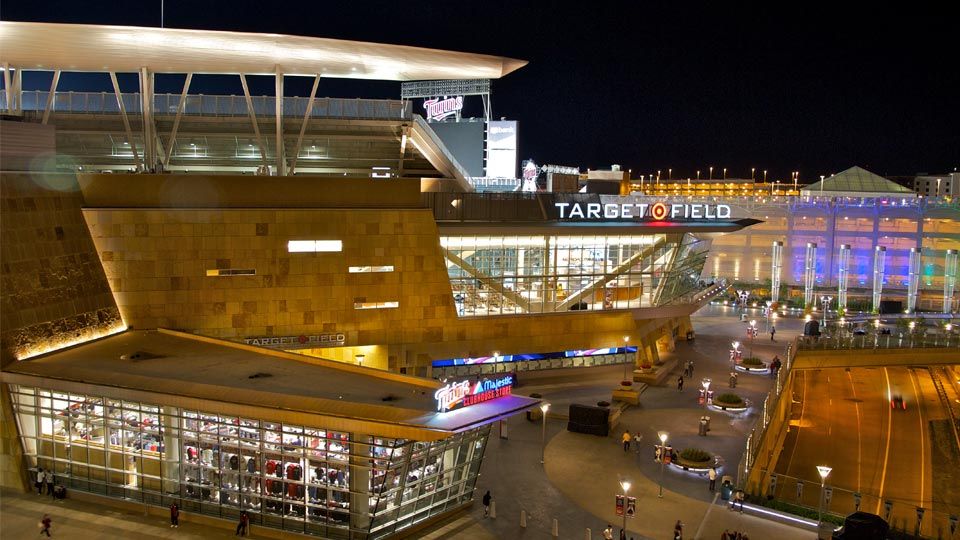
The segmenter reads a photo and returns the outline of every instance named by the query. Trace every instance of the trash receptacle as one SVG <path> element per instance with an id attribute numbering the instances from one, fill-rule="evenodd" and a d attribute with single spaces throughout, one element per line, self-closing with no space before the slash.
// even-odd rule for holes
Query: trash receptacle
<path id="1" fill-rule="evenodd" d="M 709 423 L 710 421 L 709 416 L 701 416 L 699 422 L 699 430 L 698 434 L 701 436 L 706 436 L 709 429 Z"/>
<path id="2" fill-rule="evenodd" d="M 727 501 L 731 499 L 733 488 L 732 483 L 726 482 L 721 485 L 721 496 L 722 500 Z"/>
<path id="3" fill-rule="evenodd" d="M 741 313 L 740 317 L 740 321 L 746 321 L 746 317 L 747 317 L 745 313 Z"/>

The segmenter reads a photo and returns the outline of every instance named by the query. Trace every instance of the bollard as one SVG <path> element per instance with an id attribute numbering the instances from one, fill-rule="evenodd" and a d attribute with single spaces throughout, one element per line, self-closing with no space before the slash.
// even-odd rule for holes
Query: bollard
<path id="1" fill-rule="evenodd" d="M 520 525 L 523 529 L 527 527 L 527 520 L 526 511 L 522 509 L 520 517 Z"/>
<path id="2" fill-rule="evenodd" d="M 592 540 L 592 532 L 590 528 L 586 528 L 585 533 L 585 540 Z"/>
<path id="3" fill-rule="evenodd" d="M 490 506 L 489 518 L 495 519 L 496 517 L 496 501 L 492 500 Z"/>
<path id="4" fill-rule="evenodd" d="M 554 538 L 558 538 L 559 537 L 558 530 L 558 520 L 554 517 L 552 524 L 552 531 L 551 533 Z"/>

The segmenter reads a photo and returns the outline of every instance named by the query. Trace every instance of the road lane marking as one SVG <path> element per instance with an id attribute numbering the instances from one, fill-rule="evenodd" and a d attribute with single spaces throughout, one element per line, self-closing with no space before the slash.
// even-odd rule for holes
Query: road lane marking
<path id="1" fill-rule="evenodd" d="M 857 472 L 857 492 L 861 491 L 862 459 L 862 445 L 861 422 L 861 417 L 859 405 L 856 394 L 855 386 L 852 379 L 852 375 L 850 371 L 847 371 L 847 376 L 850 382 L 853 395 L 856 413 L 857 427 L 858 449 Z"/>
<path id="2" fill-rule="evenodd" d="M 924 507 L 925 469 L 926 454 L 925 449 L 926 436 L 922 414 L 920 393 L 918 389 L 917 374 L 913 369 L 910 369 L 910 379 L 915 393 L 917 410 L 920 428 L 920 443 L 921 448 L 920 455 L 921 470 L 920 481 L 920 500 L 919 507 Z"/>
<path id="3" fill-rule="evenodd" d="M 884 367 L 884 372 L 888 393 L 888 401 L 887 405 L 888 417 L 887 439 L 881 476 L 881 482 L 878 497 L 876 514 L 880 516 L 880 509 L 883 502 L 883 495 L 884 487 L 889 455 L 892 426 L 892 408 L 889 404 L 892 392 L 891 390 L 888 369 Z"/>
<path id="4" fill-rule="evenodd" d="M 716 504 L 717 500 L 721 493 L 717 492 L 714 497 L 705 514 L 701 521 L 699 526 L 693 538 L 703 538 L 702 534 L 705 525 L 707 521 L 712 510 Z"/>

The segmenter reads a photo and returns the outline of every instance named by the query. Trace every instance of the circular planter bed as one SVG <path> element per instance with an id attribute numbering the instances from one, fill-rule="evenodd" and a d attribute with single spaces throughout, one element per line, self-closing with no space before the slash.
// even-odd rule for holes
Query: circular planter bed
<path id="1" fill-rule="evenodd" d="M 753 357 L 742 358 L 742 360 L 734 366 L 737 371 L 760 374 L 769 372 L 769 368 L 759 358 Z"/>
<path id="2" fill-rule="evenodd" d="M 716 409 L 724 411 L 735 412 L 741 412 L 746 410 L 749 405 L 745 399 L 734 393 L 723 393 L 713 398 L 711 406 Z"/>
<path id="3" fill-rule="evenodd" d="M 671 461 L 671 465 L 686 471 L 701 473 L 708 471 L 714 465 L 715 459 L 712 454 L 704 450 L 697 448 L 686 448 L 680 452 L 678 456 L 675 460 Z"/>

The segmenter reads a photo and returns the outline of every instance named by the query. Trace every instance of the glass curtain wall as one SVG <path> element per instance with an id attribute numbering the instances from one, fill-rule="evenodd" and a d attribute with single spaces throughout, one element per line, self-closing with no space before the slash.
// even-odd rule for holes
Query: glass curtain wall
<path id="1" fill-rule="evenodd" d="M 246 509 L 253 524 L 336 539 L 370 533 L 369 538 L 383 538 L 412 524 L 471 501 L 490 426 L 485 426 L 432 443 L 373 437 L 178 408 L 23 386 L 9 385 L 28 468 L 52 470 L 58 483 L 73 489 L 161 506 L 176 502 L 182 510 L 234 520 Z"/>
<path id="2" fill-rule="evenodd" d="M 659 306 L 676 297 L 697 283 L 709 244 L 689 234 L 657 234 L 636 236 L 444 236 L 440 240 L 446 261 L 456 307 L 460 316 L 481 316 L 507 314 L 559 312 L 574 310 L 609 310 Z"/>

